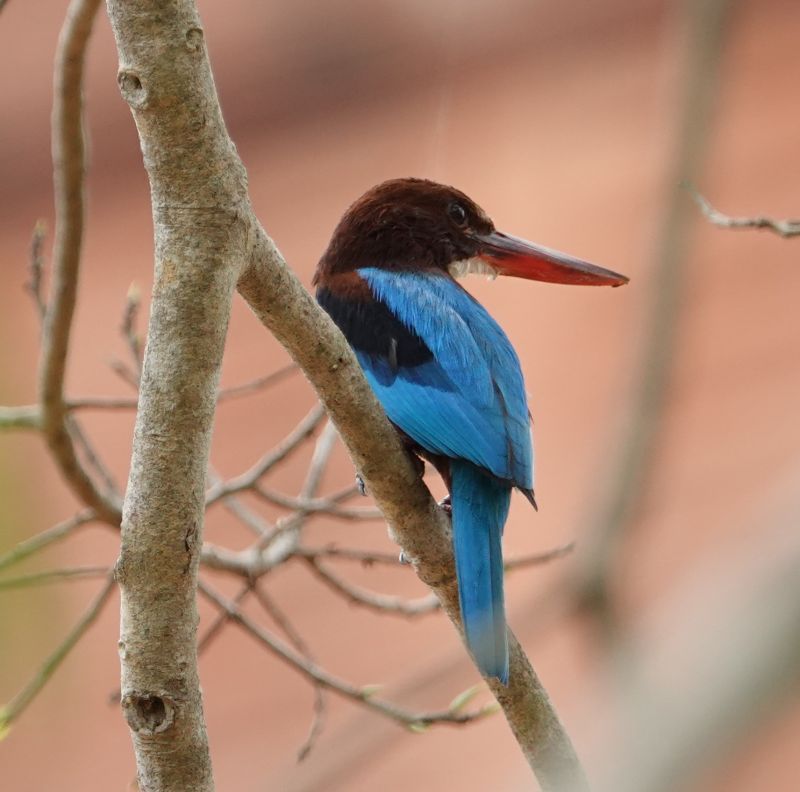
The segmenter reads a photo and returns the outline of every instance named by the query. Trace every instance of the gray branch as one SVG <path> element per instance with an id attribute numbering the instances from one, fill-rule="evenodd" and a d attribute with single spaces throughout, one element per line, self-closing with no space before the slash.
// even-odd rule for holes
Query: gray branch
<path id="1" fill-rule="evenodd" d="M 84 217 L 84 188 L 85 152 L 82 110 L 82 83 L 86 46 L 100 0 L 72 0 L 59 38 L 54 75 L 53 132 L 52 145 L 56 207 L 56 223 L 53 262 L 53 286 L 45 317 L 38 373 L 41 429 L 62 474 L 76 494 L 106 522 L 117 525 L 120 519 L 120 506 L 113 494 L 102 492 L 79 460 L 67 422 L 68 412 L 63 393 L 71 327 L 76 302 Z"/>

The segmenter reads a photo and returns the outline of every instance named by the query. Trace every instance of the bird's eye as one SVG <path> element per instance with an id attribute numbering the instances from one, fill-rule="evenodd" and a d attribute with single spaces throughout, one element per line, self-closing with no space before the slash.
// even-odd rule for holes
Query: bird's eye
<path id="1" fill-rule="evenodd" d="M 463 206 L 457 202 L 451 202 L 448 208 L 448 212 L 451 219 L 459 226 L 465 226 L 467 223 L 467 213 Z"/>

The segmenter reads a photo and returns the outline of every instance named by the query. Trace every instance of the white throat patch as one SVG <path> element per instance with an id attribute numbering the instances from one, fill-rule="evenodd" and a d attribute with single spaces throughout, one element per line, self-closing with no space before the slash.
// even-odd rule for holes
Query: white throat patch
<path id="1" fill-rule="evenodd" d="M 454 278 L 459 278 L 471 274 L 485 275 L 488 279 L 493 280 L 497 277 L 498 271 L 478 256 L 454 262 L 448 266 L 449 274 Z"/>

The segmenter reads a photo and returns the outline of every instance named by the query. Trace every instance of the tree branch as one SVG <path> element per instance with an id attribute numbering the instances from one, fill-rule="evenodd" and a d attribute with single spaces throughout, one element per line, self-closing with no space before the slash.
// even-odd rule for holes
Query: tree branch
<path id="1" fill-rule="evenodd" d="M 101 492 L 78 459 L 67 424 L 67 411 L 63 391 L 71 328 L 77 293 L 84 219 L 84 191 L 85 151 L 82 104 L 83 72 L 86 47 L 100 0 L 72 0 L 59 39 L 55 66 L 53 115 L 52 119 L 54 178 L 56 213 L 52 291 L 45 317 L 38 377 L 42 432 L 64 477 L 81 500 L 95 511 L 100 519 L 117 526 L 120 520 L 120 504 L 112 494 Z"/>
<path id="2" fill-rule="evenodd" d="M 196 649 L 196 585 L 203 530 L 206 473 L 220 370 L 232 298 L 250 232 L 245 173 L 223 123 L 205 47 L 204 34 L 193 2 L 166 0 L 108 0 L 108 10 L 119 53 L 118 85 L 133 114 L 150 183 L 156 251 L 154 286 L 129 479 L 123 513 L 120 557 L 116 569 L 121 591 L 122 708 L 131 731 L 136 755 L 139 787 L 144 792 L 187 789 L 210 792 L 214 787 L 198 677 Z"/>
<path id="3" fill-rule="evenodd" d="M 395 433 L 386 418 L 343 336 L 291 273 L 271 240 L 260 227 L 254 240 L 253 255 L 237 286 L 260 320 L 270 329 L 303 369 L 335 423 L 358 469 L 388 522 L 394 536 L 420 577 L 436 594 L 449 618 L 462 635 L 449 522 L 417 475 Z M 487 680 L 543 790 L 586 789 L 586 780 L 571 743 L 558 719 L 546 693 L 514 635 L 509 630 L 510 676 L 508 688 L 493 680 Z"/>
<path id="4" fill-rule="evenodd" d="M 78 622 L 73 628 L 59 647 L 47 658 L 31 680 L 7 705 L 0 709 L 0 740 L 5 735 L 10 727 L 41 690 L 73 648 L 100 614 L 115 586 L 113 575 L 109 574 L 106 582 Z"/>
<path id="5" fill-rule="evenodd" d="M 11 550 L 0 557 L 0 571 L 11 566 L 38 552 L 53 543 L 61 540 L 72 534 L 75 530 L 98 519 L 94 511 L 87 509 L 68 519 L 18 544 Z"/>
<path id="6" fill-rule="evenodd" d="M 295 651 L 256 624 L 233 603 L 221 596 L 201 580 L 198 589 L 208 600 L 225 612 L 230 620 L 238 624 L 253 637 L 316 685 L 334 692 L 343 697 L 377 712 L 415 730 L 425 726 L 436 724 L 461 725 L 496 712 L 496 705 L 489 705 L 473 712 L 465 712 L 454 706 L 446 710 L 427 712 L 415 712 L 376 697 L 372 686 L 359 687 L 340 679 L 329 673 Z"/>
<path id="7" fill-rule="evenodd" d="M 789 238 L 800 235 L 800 221 L 791 219 L 777 220 L 766 216 L 734 217 L 724 214 L 713 207 L 703 195 L 696 190 L 693 185 L 687 183 L 685 186 L 705 217 L 713 224 L 720 227 L 730 229 L 759 229 L 771 231 L 784 238 Z"/>
<path id="8" fill-rule="evenodd" d="M 317 403 L 307 415 L 277 446 L 266 453 L 248 470 L 232 479 L 213 485 L 206 494 L 206 502 L 209 506 L 219 499 L 254 487 L 260 478 L 295 450 L 302 442 L 313 434 L 324 416 L 324 409 Z"/>
<path id="9" fill-rule="evenodd" d="M 18 588 L 23 588 L 70 580 L 77 580 L 100 577 L 109 575 L 110 571 L 108 567 L 88 566 L 52 570 L 7 578 L 0 578 L 0 591 Z"/>

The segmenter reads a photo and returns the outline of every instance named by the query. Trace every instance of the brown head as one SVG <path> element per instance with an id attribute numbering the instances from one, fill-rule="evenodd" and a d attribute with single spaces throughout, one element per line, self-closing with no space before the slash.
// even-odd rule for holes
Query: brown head
<path id="1" fill-rule="evenodd" d="M 470 198 L 456 188 L 421 179 L 404 178 L 387 181 L 372 188 L 354 203 L 342 217 L 320 262 L 313 282 L 318 283 L 332 276 L 367 267 L 398 270 L 437 271 L 455 276 L 469 272 L 479 272 L 561 283 L 619 286 L 627 282 L 626 277 L 497 231 L 488 215 Z"/>

